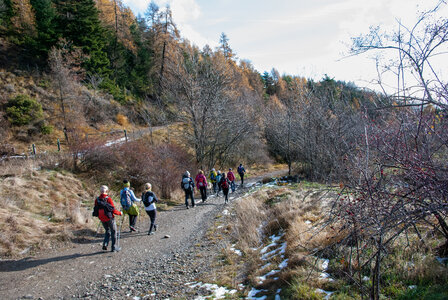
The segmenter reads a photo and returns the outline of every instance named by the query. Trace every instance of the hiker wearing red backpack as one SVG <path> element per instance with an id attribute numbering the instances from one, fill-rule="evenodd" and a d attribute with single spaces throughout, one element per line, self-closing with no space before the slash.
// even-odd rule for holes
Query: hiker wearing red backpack
<path id="1" fill-rule="evenodd" d="M 104 185 L 100 187 L 100 195 L 95 201 L 94 213 L 93 215 L 98 217 L 102 223 L 105 230 L 105 234 L 103 242 L 102 250 L 107 251 L 108 244 L 111 237 L 111 251 L 116 252 L 122 249 L 115 245 L 117 238 L 117 226 L 115 222 L 114 215 L 123 215 L 120 211 L 116 210 L 114 204 L 112 200 L 108 195 L 108 187 Z"/>
<path id="2" fill-rule="evenodd" d="M 230 183 L 228 178 L 227 178 L 225 173 L 223 172 L 220 180 L 219 185 L 222 190 L 225 197 L 225 203 L 228 203 L 228 196 Z"/>
<path id="3" fill-rule="evenodd" d="M 235 186 L 235 177 L 234 173 L 233 173 L 231 168 L 229 168 L 229 170 L 227 174 L 227 177 L 230 182 L 230 186 L 233 194 L 234 191 L 235 192 L 236 187 Z"/>
<path id="4" fill-rule="evenodd" d="M 199 170 L 199 172 L 196 177 L 195 179 L 197 188 L 198 188 L 201 194 L 202 202 L 205 202 L 207 199 L 207 191 L 206 193 L 207 185 L 207 180 L 202 170 Z"/>

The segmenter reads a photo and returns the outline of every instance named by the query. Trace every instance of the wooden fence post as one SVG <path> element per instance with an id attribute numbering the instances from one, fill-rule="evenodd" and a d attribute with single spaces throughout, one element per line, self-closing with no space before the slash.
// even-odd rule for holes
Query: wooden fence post
<path id="1" fill-rule="evenodd" d="M 58 152 L 60 152 L 60 141 L 58 138 L 57 141 Z"/>
<path id="2" fill-rule="evenodd" d="M 127 132 L 125 128 L 124 131 L 125 139 L 126 143 L 128 140 L 127 136 Z"/>
<path id="3" fill-rule="evenodd" d="M 36 155 L 36 149 L 35 144 L 32 144 L 32 147 L 33 155 Z"/>

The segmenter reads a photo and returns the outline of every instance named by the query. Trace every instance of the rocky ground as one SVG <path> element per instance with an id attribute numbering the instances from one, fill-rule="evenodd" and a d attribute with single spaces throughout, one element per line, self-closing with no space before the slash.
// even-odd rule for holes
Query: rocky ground
<path id="1" fill-rule="evenodd" d="M 158 229 L 155 235 L 148 236 L 147 232 L 149 220 L 146 214 L 140 216 L 137 226 L 141 229 L 139 233 L 130 233 L 128 229 L 127 218 L 123 224 L 120 244 L 122 251 L 115 253 L 101 251 L 102 236 L 87 241 L 83 244 L 73 244 L 71 248 L 56 250 L 20 260 L 0 260 L 0 292 L 3 299 L 68 299 L 75 298 L 98 299 L 191 299 L 201 294 L 207 295 L 206 291 L 189 287 L 186 283 L 197 282 L 210 271 L 211 262 L 220 250 L 220 245 L 206 242 L 205 234 L 213 224 L 215 217 L 233 204 L 224 205 L 224 197 L 220 197 L 210 197 L 204 204 L 199 200 L 195 208 L 186 210 L 184 206 L 179 206 L 169 211 L 159 212 L 157 217 Z M 241 189 L 231 196 L 235 199 L 245 190 Z M 252 182 L 261 178 L 253 178 Z M 117 218 L 119 224 L 122 220 Z"/>

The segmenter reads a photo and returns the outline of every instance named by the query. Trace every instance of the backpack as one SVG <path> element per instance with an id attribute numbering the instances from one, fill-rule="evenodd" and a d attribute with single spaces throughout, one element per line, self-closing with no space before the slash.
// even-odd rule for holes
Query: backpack
<path id="1" fill-rule="evenodd" d="M 121 193 L 121 197 L 120 201 L 121 205 L 122 206 L 124 210 L 128 210 L 132 205 L 131 195 L 130 194 L 129 190 L 125 190 L 125 193 Z"/>
<path id="2" fill-rule="evenodd" d="M 216 178 L 215 173 L 213 172 L 211 172 L 210 177 L 210 178 L 213 182 Z"/>
<path id="3" fill-rule="evenodd" d="M 150 206 L 152 202 L 152 197 L 151 197 L 149 192 L 147 192 L 142 195 L 142 199 L 143 203 L 145 206 L 146 207 Z"/>
<path id="4" fill-rule="evenodd" d="M 221 187 L 224 189 L 228 189 L 229 187 L 228 179 L 227 178 L 223 178 L 223 180 L 221 182 Z"/>
<path id="5" fill-rule="evenodd" d="M 198 182 L 198 186 L 200 187 L 204 187 L 205 186 L 204 177 L 199 177 Z"/>
<path id="6" fill-rule="evenodd" d="M 189 190 L 191 188 L 190 179 L 189 177 L 184 177 L 182 180 L 182 186 L 184 190 Z"/>
<path id="7" fill-rule="evenodd" d="M 240 174 L 244 173 L 244 167 L 240 166 L 238 166 L 237 170 L 239 174 Z"/>
<path id="8" fill-rule="evenodd" d="M 100 216 L 99 215 L 99 210 L 102 209 L 104 210 L 104 214 L 110 219 L 111 219 L 113 218 L 113 214 L 114 208 L 111 204 L 107 202 L 107 198 L 100 199 L 98 196 L 96 203 L 98 204 L 96 206 L 95 204 L 94 210 L 92 215 L 96 217 Z"/>

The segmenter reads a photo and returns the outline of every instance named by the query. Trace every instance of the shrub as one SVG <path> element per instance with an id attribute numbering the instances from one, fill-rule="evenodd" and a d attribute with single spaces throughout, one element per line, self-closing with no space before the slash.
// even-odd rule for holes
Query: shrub
<path id="1" fill-rule="evenodd" d="M 116 120 L 118 124 L 124 127 L 128 127 L 129 123 L 127 117 L 122 114 L 118 113 L 116 117 Z"/>
<path id="2" fill-rule="evenodd" d="M 6 111 L 8 119 L 12 125 L 21 126 L 30 124 L 34 120 L 42 118 L 43 114 L 42 105 L 32 98 L 27 95 L 19 95 L 14 98 L 10 99 L 6 105 L 7 106 Z"/>
<path id="3" fill-rule="evenodd" d="M 40 128 L 40 130 L 41 134 L 46 135 L 48 135 L 52 133 L 54 128 L 52 127 L 54 126 L 43 124 Z"/>

